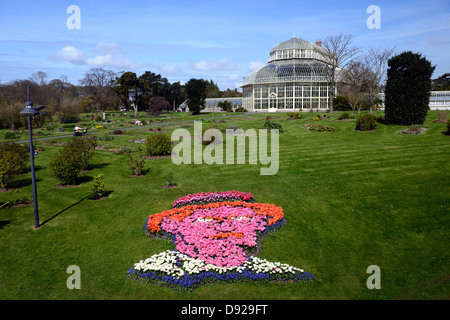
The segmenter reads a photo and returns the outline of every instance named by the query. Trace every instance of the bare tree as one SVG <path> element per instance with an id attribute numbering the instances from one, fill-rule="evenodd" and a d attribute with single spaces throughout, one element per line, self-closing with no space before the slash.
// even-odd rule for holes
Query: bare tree
<path id="1" fill-rule="evenodd" d="M 329 111 L 333 114 L 333 98 L 335 94 L 337 79 L 337 77 L 342 77 L 341 70 L 346 68 L 347 65 L 360 51 L 359 47 L 353 45 L 353 40 L 354 36 L 350 34 L 344 35 L 343 33 L 335 36 L 328 36 L 323 42 L 322 46 L 325 50 L 323 57 L 327 66 L 327 76 L 330 95 L 330 106 Z"/>
<path id="2" fill-rule="evenodd" d="M 117 75 L 114 71 L 109 70 L 105 70 L 102 68 L 93 68 L 86 72 L 84 77 L 78 82 L 83 86 L 87 94 L 91 94 L 93 97 L 95 105 L 98 111 L 106 109 L 109 106 L 118 101 L 114 101 L 116 97 L 113 91 L 114 86 L 116 85 Z"/>
<path id="3" fill-rule="evenodd" d="M 30 78 L 30 80 L 34 81 L 40 85 L 40 86 L 44 86 L 46 84 L 46 80 L 48 77 L 47 73 L 46 73 L 42 71 L 38 71 L 38 72 L 32 74 Z"/>
<path id="4" fill-rule="evenodd" d="M 342 81 L 339 86 L 339 90 L 347 97 L 349 104 L 352 109 L 352 115 L 356 109 L 359 115 L 361 109 L 364 104 L 366 100 L 367 82 L 367 74 L 371 72 L 369 71 L 365 64 L 359 61 L 351 61 L 348 65 L 343 76 Z"/>
<path id="5" fill-rule="evenodd" d="M 395 51 L 395 48 L 390 49 L 386 49 L 374 48 L 370 47 L 367 53 L 363 57 L 363 61 L 366 67 L 370 72 L 366 74 L 367 88 L 367 92 L 368 98 L 370 102 L 370 113 L 372 113 L 372 107 L 374 103 L 377 99 L 378 93 L 382 92 L 386 78 L 388 65 L 388 61 Z"/>

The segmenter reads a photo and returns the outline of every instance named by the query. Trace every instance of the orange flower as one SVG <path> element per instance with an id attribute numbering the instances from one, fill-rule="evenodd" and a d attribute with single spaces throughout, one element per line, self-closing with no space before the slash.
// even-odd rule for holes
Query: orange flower
<path id="1" fill-rule="evenodd" d="M 160 226 L 163 219 L 166 218 L 178 221 L 182 221 L 189 216 L 192 215 L 195 210 L 200 209 L 211 209 L 226 206 L 251 208 L 256 214 L 268 216 L 268 225 L 272 225 L 283 218 L 284 214 L 282 208 L 278 207 L 273 204 L 261 203 L 252 203 L 241 201 L 226 201 L 222 202 L 210 203 L 202 205 L 191 205 L 179 208 L 176 208 L 168 210 L 149 216 L 147 223 L 147 228 L 152 232 L 157 232 L 161 230 Z M 219 221 L 223 218 L 211 216 L 210 219 L 215 219 Z"/>

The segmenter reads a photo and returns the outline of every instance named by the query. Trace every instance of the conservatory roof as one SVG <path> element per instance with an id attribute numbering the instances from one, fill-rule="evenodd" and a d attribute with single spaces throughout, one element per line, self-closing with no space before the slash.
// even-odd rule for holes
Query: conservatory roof
<path id="1" fill-rule="evenodd" d="M 263 83 L 301 82 L 327 82 L 328 67 L 323 63 L 315 60 L 293 59 L 286 60 L 274 61 L 249 73 L 243 82 L 241 86 Z M 338 75 L 340 70 L 337 70 Z"/>

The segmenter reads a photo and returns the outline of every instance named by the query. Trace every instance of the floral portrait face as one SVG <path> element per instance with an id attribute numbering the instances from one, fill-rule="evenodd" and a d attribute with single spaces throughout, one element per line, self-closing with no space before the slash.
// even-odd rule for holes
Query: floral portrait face
<path id="1" fill-rule="evenodd" d="M 250 256 L 250 252 L 255 253 L 259 238 L 268 235 L 271 231 L 281 228 L 285 223 L 283 211 L 281 207 L 265 203 L 254 203 L 252 194 L 233 191 L 228 192 L 204 193 L 190 195 L 177 199 L 174 203 L 172 209 L 151 215 L 147 219 L 144 230 L 149 237 L 170 237 L 175 245 L 175 250 L 156 255 L 137 264 L 129 272 L 132 276 L 150 281 L 159 281 L 163 279 L 169 283 L 188 288 L 194 287 L 204 280 L 245 279 L 271 279 L 275 274 L 277 280 L 283 277 L 295 281 L 309 279 L 311 275 L 303 270 L 279 263 L 273 263 Z"/>
<path id="2" fill-rule="evenodd" d="M 200 209 L 194 210 L 193 214 L 181 221 L 173 220 L 169 218 L 164 219 L 161 224 L 161 229 L 175 235 L 175 245 L 177 250 L 192 257 L 220 267 L 229 267 L 241 265 L 248 259 L 244 251 L 244 246 L 251 247 L 256 247 L 257 233 L 265 230 L 267 225 L 266 216 L 257 214 L 250 208 L 226 206 L 216 208 L 208 209 Z"/>

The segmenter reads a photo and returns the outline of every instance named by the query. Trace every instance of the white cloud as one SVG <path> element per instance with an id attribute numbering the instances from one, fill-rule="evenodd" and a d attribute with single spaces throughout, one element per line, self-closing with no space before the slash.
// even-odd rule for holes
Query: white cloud
<path id="1" fill-rule="evenodd" d="M 89 57 L 83 52 L 73 46 L 67 46 L 56 53 L 56 55 L 50 57 L 51 60 L 66 61 L 78 65 L 85 65 L 101 67 L 109 67 L 121 69 L 130 69 L 139 68 L 142 64 L 132 61 L 125 56 L 126 52 L 115 43 L 107 43 L 101 42 L 96 46 L 95 51 L 102 53 L 102 55 L 97 55 L 94 57 Z"/>
<path id="2" fill-rule="evenodd" d="M 225 71 L 236 70 L 237 68 L 235 63 L 230 61 L 226 58 L 222 58 L 212 61 L 205 61 L 203 60 L 196 63 L 194 67 L 196 70 L 205 71 Z"/>
<path id="3" fill-rule="evenodd" d="M 57 54 L 51 57 L 51 58 L 55 60 L 62 61 L 67 61 L 78 65 L 85 64 L 85 60 L 86 58 L 84 53 L 76 48 L 72 46 L 65 46 L 65 47 L 56 53 Z"/>
<path id="4" fill-rule="evenodd" d="M 236 74 L 231 74 L 228 78 L 228 80 L 233 81 L 239 80 L 238 79 L 238 75 Z"/>
<path id="5" fill-rule="evenodd" d="M 249 70 L 252 71 L 257 69 L 263 66 L 264 64 L 263 62 L 259 61 L 253 61 L 252 63 L 251 61 L 248 67 Z"/>
<path id="6" fill-rule="evenodd" d="M 86 58 L 86 64 L 92 66 L 106 67 L 110 67 L 122 69 L 132 69 L 141 67 L 140 63 L 134 62 L 125 57 L 121 55 L 113 54 L 107 54 L 103 55 L 98 55 L 93 58 Z"/>

